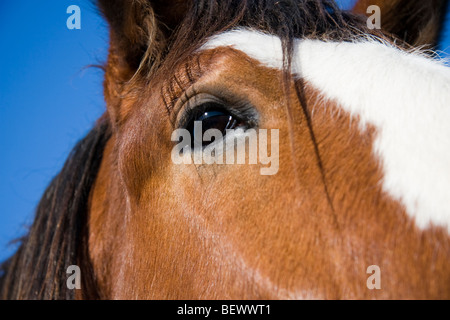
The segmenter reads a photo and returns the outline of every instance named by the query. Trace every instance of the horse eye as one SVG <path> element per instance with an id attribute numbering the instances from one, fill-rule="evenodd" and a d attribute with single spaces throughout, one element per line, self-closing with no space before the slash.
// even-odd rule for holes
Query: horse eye
<path id="1" fill-rule="evenodd" d="M 208 145 L 215 141 L 213 137 L 213 141 L 203 141 L 203 135 L 207 130 L 212 129 L 218 129 L 224 137 L 227 129 L 234 129 L 243 125 L 243 122 L 239 120 L 234 116 L 227 111 L 222 105 L 215 103 L 207 103 L 196 108 L 201 111 L 195 113 L 187 127 L 193 138 L 193 140 L 200 138 L 202 141 L 199 141 L 203 147 Z M 195 122 L 201 122 L 201 132 L 196 132 L 199 128 L 195 126 Z"/>

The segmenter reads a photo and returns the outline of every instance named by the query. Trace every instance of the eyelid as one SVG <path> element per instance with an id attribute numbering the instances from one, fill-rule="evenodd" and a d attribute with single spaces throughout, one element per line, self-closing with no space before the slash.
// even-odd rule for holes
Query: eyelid
<path id="1" fill-rule="evenodd" d="M 198 93 L 191 96 L 190 98 L 187 93 L 183 98 L 184 102 L 177 113 L 175 124 L 175 128 L 185 128 L 193 117 L 204 111 L 200 108 L 208 103 L 220 105 L 219 109 L 231 115 L 241 121 L 248 123 L 249 127 L 256 128 L 259 122 L 259 115 L 255 108 L 247 102 L 243 101 L 232 103 L 226 100 L 207 93 Z"/>
<path id="2" fill-rule="evenodd" d="M 183 108 L 185 112 L 189 112 L 196 109 L 198 107 L 205 104 L 210 103 L 225 106 L 227 105 L 227 102 L 215 96 L 205 93 L 199 93 L 189 98 L 186 102 L 184 108 Z"/>

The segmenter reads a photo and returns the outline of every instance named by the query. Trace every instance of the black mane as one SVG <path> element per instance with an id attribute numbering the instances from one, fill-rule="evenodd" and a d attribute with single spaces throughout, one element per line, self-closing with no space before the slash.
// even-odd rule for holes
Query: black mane
<path id="1" fill-rule="evenodd" d="M 0 280 L 0 299 L 74 299 L 74 290 L 68 290 L 66 285 L 67 277 L 66 270 L 68 266 L 73 265 L 83 266 L 84 271 L 91 267 L 87 253 L 82 251 L 86 247 L 87 225 L 88 197 L 100 165 L 104 147 L 110 135 L 109 122 L 102 118 L 90 133 L 75 146 L 61 171 L 52 181 L 43 195 L 37 208 L 34 222 L 26 236 L 21 239 L 21 245 L 15 254 L 8 260 L 2 264 L 0 269 L 3 274 Z M 90 280 L 87 273 L 82 276 L 85 285 L 90 286 Z"/>

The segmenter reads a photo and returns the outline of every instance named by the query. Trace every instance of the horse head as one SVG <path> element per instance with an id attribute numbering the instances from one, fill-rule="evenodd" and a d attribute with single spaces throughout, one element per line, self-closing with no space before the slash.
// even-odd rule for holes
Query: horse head
<path id="1" fill-rule="evenodd" d="M 450 72 L 446 65 L 413 48 L 436 43 L 441 19 L 428 19 L 411 28 L 402 23 L 405 1 L 377 1 L 387 20 L 385 30 L 370 30 L 360 13 L 367 4 L 362 0 L 352 12 L 342 11 L 331 1 L 197 1 L 99 0 L 99 6 L 110 26 L 110 47 L 105 72 L 104 93 L 108 110 L 88 136 L 77 147 L 60 175 L 53 182 L 40 203 L 35 222 L 17 254 L 4 266 L 3 297 L 151 299 L 294 299 L 448 298 L 450 294 L 450 209 L 449 126 Z M 75 292 L 66 289 L 66 269 L 71 264 L 81 265 L 83 288 Z M 421 1 L 409 1 L 409 10 L 424 12 L 434 17 L 445 0 L 426 7 Z M 381 289 L 368 288 L 369 267 L 376 266 L 381 274 Z"/>

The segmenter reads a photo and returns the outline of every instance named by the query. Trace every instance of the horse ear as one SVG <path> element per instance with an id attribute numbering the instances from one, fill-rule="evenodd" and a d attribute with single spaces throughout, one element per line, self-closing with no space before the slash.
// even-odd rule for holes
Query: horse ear
<path id="1" fill-rule="evenodd" d="M 446 9 L 449 0 L 358 0 L 353 9 L 355 13 L 371 15 L 371 12 L 367 13 L 368 6 L 377 5 L 381 10 L 381 26 L 382 30 L 389 33 L 413 46 L 424 46 L 427 48 L 433 48 L 437 45 L 444 22 Z"/>
<path id="2" fill-rule="evenodd" d="M 105 96 L 109 109 L 117 109 L 116 105 L 120 104 L 120 96 L 123 89 L 123 85 L 129 81 L 140 67 L 145 56 L 148 63 L 154 63 L 166 48 L 167 40 L 183 19 L 186 12 L 191 4 L 191 0 L 97 0 L 97 5 L 110 25 L 110 46 L 105 78 Z M 112 121 L 117 120 L 117 111 L 113 110 Z"/>
<path id="3" fill-rule="evenodd" d="M 191 1 L 174 0 L 98 0 L 98 6 L 108 22 L 110 26 L 111 45 L 120 54 L 131 69 L 136 69 L 139 65 L 140 61 L 147 49 L 148 45 L 158 45 L 158 42 L 163 42 L 177 26 L 182 19 L 183 15 Z"/>

